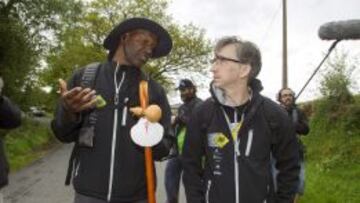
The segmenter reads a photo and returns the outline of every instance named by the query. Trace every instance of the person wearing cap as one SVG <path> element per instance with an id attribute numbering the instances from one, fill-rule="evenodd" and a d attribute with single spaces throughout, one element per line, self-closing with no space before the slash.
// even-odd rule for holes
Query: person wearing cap
<path id="1" fill-rule="evenodd" d="M 276 103 L 260 94 L 262 87 L 261 82 L 257 78 L 261 68 L 261 53 L 254 43 L 233 37 L 224 37 L 218 41 L 215 47 L 211 70 L 213 77 L 210 87 L 211 97 L 203 102 L 193 113 L 188 126 L 182 156 L 182 160 L 184 171 L 183 178 L 187 202 L 195 203 L 212 202 L 237 203 L 242 202 L 249 203 L 280 202 L 289 203 L 293 201 L 298 180 L 299 169 L 298 160 L 298 148 L 295 135 L 295 131 L 291 121 L 284 110 Z M 276 158 L 279 172 L 277 179 L 278 190 L 275 194 L 271 173 L 270 160 L 270 153 Z"/>
<path id="2" fill-rule="evenodd" d="M 149 104 L 157 104 L 162 109 L 162 116 L 159 122 L 164 128 L 164 137 L 157 146 L 152 147 L 154 160 L 159 160 L 168 155 L 171 144 L 171 110 L 163 87 L 146 75 L 141 69 L 149 59 L 155 59 L 168 55 L 172 47 L 172 41 L 168 32 L 159 24 L 151 20 L 143 18 L 131 18 L 123 21 L 111 31 L 104 41 L 104 47 L 109 51 L 107 62 L 99 63 L 93 88 L 81 86 L 81 82 L 86 75 L 84 75 L 85 68 L 78 69 L 67 83 L 60 79 L 60 97 L 54 119 L 51 125 L 55 136 L 64 143 L 75 143 L 74 149 L 70 159 L 66 184 L 72 182 L 75 190 L 75 203 L 103 203 L 107 202 L 114 203 L 141 203 L 147 201 L 144 148 L 137 145 L 130 139 L 130 130 L 137 122 L 139 118 L 129 112 L 130 108 L 140 106 L 139 95 L 139 83 L 144 80 L 148 82 Z M 100 96 L 102 105 L 98 106 Z"/>
<path id="3" fill-rule="evenodd" d="M 201 99 L 197 97 L 196 92 L 196 87 L 192 81 L 188 79 L 182 79 L 176 89 L 180 91 L 181 100 L 183 101 L 183 104 L 179 107 L 177 115 L 174 120 L 173 124 L 175 131 L 176 145 L 174 145 L 174 153 L 172 158 L 168 160 L 165 171 L 165 186 L 167 197 L 167 203 L 177 203 L 179 198 L 178 198 L 180 182 L 182 171 L 183 170 L 181 162 L 181 154 L 187 126 L 192 112 L 202 103 Z"/>

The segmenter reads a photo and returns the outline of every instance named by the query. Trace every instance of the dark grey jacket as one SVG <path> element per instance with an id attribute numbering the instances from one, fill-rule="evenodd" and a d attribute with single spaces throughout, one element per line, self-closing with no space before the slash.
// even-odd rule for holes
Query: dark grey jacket
<path id="1" fill-rule="evenodd" d="M 81 194 L 106 200 L 126 202 L 131 202 L 146 199 L 146 185 L 144 157 L 144 149 L 133 143 L 130 137 L 130 129 L 139 120 L 129 112 L 130 107 L 140 106 L 138 90 L 140 80 L 146 79 L 144 75 L 138 68 L 125 66 L 120 66 L 118 73 L 118 82 L 124 77 L 119 96 L 119 105 L 114 105 L 115 92 L 114 77 L 116 64 L 113 62 L 108 62 L 100 65 L 95 82 L 95 88 L 97 95 L 101 95 L 106 100 L 107 104 L 104 108 L 95 109 L 97 116 L 95 127 L 95 132 L 94 147 L 82 147 L 78 146 L 78 138 L 80 129 L 84 126 L 90 112 L 84 112 L 78 116 L 78 121 L 73 121 L 67 120 L 64 108 L 61 104 L 58 105 L 54 120 L 52 123 L 52 128 L 57 138 L 63 142 L 75 142 L 75 146 L 69 171 L 72 175 L 73 184 L 76 191 Z M 149 93 L 149 104 L 158 104 L 162 110 L 162 117 L 160 123 L 165 129 L 165 135 L 163 141 L 153 148 L 153 155 L 155 160 L 159 160 L 163 157 L 168 155 L 170 146 L 168 137 L 171 136 L 170 125 L 171 110 L 165 92 L 163 88 L 153 80 L 148 79 Z M 80 84 L 81 77 L 84 70 L 80 69 L 74 73 L 68 84 L 69 89 Z M 116 109 L 118 113 L 117 122 L 115 122 L 115 113 Z M 113 132 L 116 126 L 118 131 Z"/>
<path id="2" fill-rule="evenodd" d="M 15 128 L 21 125 L 21 112 L 19 108 L 13 104 L 11 102 L 8 98 L 4 96 L 0 96 L 0 128 L 5 129 L 10 129 Z M 4 146 L 4 137 L 0 137 L 0 188 L 8 184 L 8 180 L 9 166 L 6 158 Z"/>

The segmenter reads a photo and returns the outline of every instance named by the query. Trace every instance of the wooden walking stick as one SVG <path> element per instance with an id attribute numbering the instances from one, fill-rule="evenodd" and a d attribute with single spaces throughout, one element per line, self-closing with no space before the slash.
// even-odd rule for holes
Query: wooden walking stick
<path id="1" fill-rule="evenodd" d="M 145 167 L 146 173 L 147 187 L 148 203 L 156 203 L 155 194 L 154 173 L 152 151 L 151 147 L 145 147 Z M 144 112 L 147 107 L 149 103 L 148 86 L 148 82 L 144 80 L 140 82 L 139 89 L 140 105 Z"/>

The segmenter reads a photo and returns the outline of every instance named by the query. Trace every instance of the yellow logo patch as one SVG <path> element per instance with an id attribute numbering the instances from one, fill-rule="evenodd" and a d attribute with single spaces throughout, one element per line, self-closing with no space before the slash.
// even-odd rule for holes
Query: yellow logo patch
<path id="1" fill-rule="evenodd" d="M 215 145 L 219 148 L 223 148 L 229 141 L 227 137 L 222 133 L 217 133 L 214 138 Z"/>

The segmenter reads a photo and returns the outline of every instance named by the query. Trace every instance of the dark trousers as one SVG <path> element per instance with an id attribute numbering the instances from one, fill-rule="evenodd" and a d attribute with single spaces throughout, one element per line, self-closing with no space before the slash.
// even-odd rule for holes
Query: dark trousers
<path id="1" fill-rule="evenodd" d="M 0 134 L 0 189 L 8 184 L 8 180 L 9 166 L 6 156 L 5 151 L 5 139 Z"/>
<path id="2" fill-rule="evenodd" d="M 305 163 L 303 159 L 300 159 L 299 163 L 300 165 L 299 180 L 298 185 L 296 191 L 297 194 L 302 195 L 304 194 L 305 184 Z M 276 160 L 272 155 L 270 160 L 271 164 L 271 171 L 274 184 L 275 193 L 277 190 L 277 176 L 279 172 L 276 168 L 275 166 L 276 164 Z"/>
<path id="3" fill-rule="evenodd" d="M 93 197 L 87 196 L 77 193 L 76 192 L 75 197 L 74 203 L 110 203 L 105 200 L 99 199 Z M 110 202 L 113 203 L 147 203 L 147 200 L 139 200 L 141 201 L 131 202 Z"/>
<path id="4" fill-rule="evenodd" d="M 169 160 L 168 161 L 165 171 L 165 186 L 167 197 L 167 203 L 177 203 L 178 201 L 179 191 L 181 176 L 183 168 L 179 157 L 175 157 Z"/>

